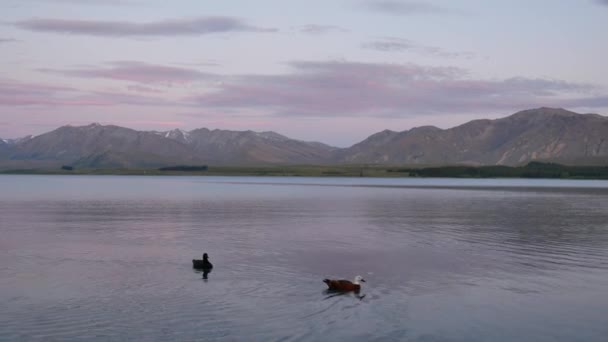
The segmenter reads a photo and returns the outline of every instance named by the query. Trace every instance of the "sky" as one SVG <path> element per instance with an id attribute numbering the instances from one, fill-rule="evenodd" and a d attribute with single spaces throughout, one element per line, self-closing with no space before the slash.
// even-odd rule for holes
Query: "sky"
<path id="1" fill-rule="evenodd" d="M 608 0 L 221 0 L 0 0 L 0 138 L 13 138 L 40 134 L 64 125 L 111 124 L 140 130 L 213 129 L 272 131 L 297 139 L 318 141 L 345 148 L 383 129 L 402 131 L 427 124 L 447 129 L 474 119 L 503 117 L 521 110 L 539 107 L 559 107 L 583 113 L 608 114 Z"/>

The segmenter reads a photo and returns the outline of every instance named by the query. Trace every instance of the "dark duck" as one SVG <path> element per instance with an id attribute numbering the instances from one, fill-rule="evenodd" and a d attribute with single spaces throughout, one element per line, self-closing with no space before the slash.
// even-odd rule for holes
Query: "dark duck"
<path id="1" fill-rule="evenodd" d="M 212 263 L 209 262 L 207 253 L 203 253 L 203 260 L 195 259 L 192 260 L 193 264 L 193 268 L 198 269 L 207 270 L 211 270 L 213 267 Z"/>
<path id="2" fill-rule="evenodd" d="M 360 276 L 356 276 L 352 282 L 348 280 L 341 279 L 337 280 L 331 279 L 324 279 L 323 281 L 328 287 L 328 289 L 333 291 L 348 292 L 352 291 L 357 292 L 361 289 L 361 283 L 366 281 Z"/>

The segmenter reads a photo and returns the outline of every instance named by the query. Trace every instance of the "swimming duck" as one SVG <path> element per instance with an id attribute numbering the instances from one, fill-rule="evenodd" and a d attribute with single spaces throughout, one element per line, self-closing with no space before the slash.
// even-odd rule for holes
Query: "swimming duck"
<path id="1" fill-rule="evenodd" d="M 355 277 L 354 281 L 342 280 L 324 279 L 323 282 L 327 284 L 329 290 L 348 292 L 349 291 L 359 291 L 361 287 L 360 282 L 365 282 L 365 280 L 359 275 Z"/>
<path id="2" fill-rule="evenodd" d="M 201 260 L 194 259 L 192 260 L 193 264 L 193 268 L 207 270 L 211 270 L 213 267 L 212 263 L 209 262 L 207 253 L 204 253 L 203 255 L 203 259 Z"/>

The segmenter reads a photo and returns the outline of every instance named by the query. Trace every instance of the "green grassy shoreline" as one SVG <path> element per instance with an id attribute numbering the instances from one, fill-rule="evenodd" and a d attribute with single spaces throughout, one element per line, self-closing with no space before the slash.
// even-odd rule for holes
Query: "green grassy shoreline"
<path id="1" fill-rule="evenodd" d="M 608 166 L 571 166 L 549 163 L 533 162 L 521 167 L 495 166 L 481 166 L 477 167 L 465 166 L 418 167 L 391 165 L 298 165 L 278 166 L 209 166 L 205 171 L 169 171 L 152 168 L 143 169 L 76 169 L 72 170 L 54 169 L 25 169 L 1 170 L 0 174 L 57 175 L 135 175 L 158 176 L 168 175 L 209 176 L 276 176 L 305 177 L 436 177 L 463 178 L 536 178 L 581 179 L 608 179 Z"/>

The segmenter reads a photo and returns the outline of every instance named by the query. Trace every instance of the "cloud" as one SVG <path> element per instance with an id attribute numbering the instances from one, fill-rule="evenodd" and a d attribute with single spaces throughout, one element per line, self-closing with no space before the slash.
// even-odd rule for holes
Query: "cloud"
<path id="1" fill-rule="evenodd" d="M 302 33 L 314 35 L 333 33 L 347 32 L 347 30 L 337 26 L 329 25 L 322 25 L 308 24 L 310 25 L 305 25 L 297 27 L 298 30 Z"/>
<path id="2" fill-rule="evenodd" d="M 208 59 L 210 60 L 202 60 L 193 62 L 189 62 L 175 63 L 176 65 L 187 66 L 193 66 L 200 67 L 198 66 L 205 67 L 215 67 L 222 66 L 222 64 L 216 60 Z"/>
<path id="3" fill-rule="evenodd" d="M 408 50 L 412 50 L 418 48 L 418 45 L 410 41 L 405 39 L 395 38 L 385 38 L 373 41 L 363 44 L 364 48 L 370 49 L 387 52 L 399 52 Z"/>
<path id="4" fill-rule="evenodd" d="M 608 6 L 608 0 L 595 0 L 596 3 L 600 5 L 603 5 Z"/>
<path id="5" fill-rule="evenodd" d="M 465 58 L 473 58 L 474 54 L 470 52 L 451 52 L 438 47 L 428 46 L 422 45 L 405 39 L 392 37 L 385 37 L 380 39 L 368 42 L 362 45 L 363 48 L 384 52 L 397 52 L 410 51 L 439 57 L 452 58 L 464 57 Z"/>
<path id="6" fill-rule="evenodd" d="M 126 88 L 127 90 L 135 92 L 144 93 L 155 93 L 157 94 L 164 93 L 164 91 L 157 89 L 140 85 L 128 85 Z"/>
<path id="7" fill-rule="evenodd" d="M 4 99 L 3 103 L 8 103 L 7 99 L 14 98 L 14 102 L 19 102 L 26 97 L 31 97 L 42 98 L 50 96 L 54 94 L 65 93 L 73 91 L 75 90 L 69 87 L 45 85 L 46 84 L 29 83 L 17 81 L 9 79 L 0 79 L 0 99 Z"/>
<path id="8" fill-rule="evenodd" d="M 18 42 L 18 40 L 10 38 L 0 38 L 0 44 L 5 43 L 9 43 Z"/>
<path id="9" fill-rule="evenodd" d="M 109 63 L 108 62 L 106 67 L 96 68 L 85 68 L 61 70 L 53 69 L 39 69 L 39 71 L 54 73 L 73 77 L 94 78 L 101 78 L 146 83 L 181 84 L 212 78 L 213 74 L 204 73 L 195 69 L 151 64 L 133 61 L 118 61 Z"/>
<path id="10" fill-rule="evenodd" d="M 37 83 L 24 82 L 8 79 L 0 79 L 0 106 L 77 106 L 84 107 L 95 106 L 134 105 L 143 105 L 160 106 L 169 105 L 170 103 L 156 97 L 149 97 L 129 94 L 109 92 L 88 92 L 69 87 L 49 85 Z"/>
<path id="11" fill-rule="evenodd" d="M 151 125 L 163 127 L 182 127 L 186 124 L 182 121 L 169 121 L 147 120 L 121 120 L 119 121 L 109 122 L 105 124 L 113 125 L 114 124 L 122 126 L 129 126 L 133 125 L 137 126 L 146 125 Z M 89 122 L 83 122 L 83 124 L 89 124 Z"/>
<path id="12" fill-rule="evenodd" d="M 50 19 L 38 18 L 20 21 L 13 23 L 17 27 L 27 30 L 41 32 L 74 34 L 111 37 L 158 36 L 175 36 L 179 35 L 190 36 L 231 32 L 274 32 L 278 30 L 271 28 L 263 28 L 248 25 L 238 18 L 217 16 L 215 17 L 202 17 L 191 19 L 175 19 L 144 23 L 139 23 L 123 21 L 70 20 L 62 19 Z"/>
<path id="13" fill-rule="evenodd" d="M 426 2 L 418 1 L 405 1 L 383 0 L 367 0 L 362 2 L 362 4 L 369 9 L 379 12 L 397 15 L 427 14 L 444 13 L 449 12 L 448 10 L 431 4 Z"/>
<path id="14" fill-rule="evenodd" d="M 600 95 L 598 96 L 594 96 L 586 97 L 571 99 L 564 100 L 561 106 L 564 107 L 570 107 L 593 108 L 608 108 L 608 95 L 604 96 Z"/>
<path id="15" fill-rule="evenodd" d="M 514 110 L 549 105 L 569 106 L 569 104 L 599 106 L 605 103 L 601 97 L 591 96 L 600 89 L 590 85 L 557 80 L 516 77 L 502 80 L 486 80 L 469 78 L 467 70 L 451 67 L 428 67 L 412 64 L 390 64 L 339 62 L 291 62 L 293 72 L 281 75 L 244 75 L 223 83 L 218 91 L 186 99 L 202 108 L 263 109 L 279 115 L 332 116 L 399 116 L 412 114 L 482 112 L 488 110 Z"/>
<path id="16" fill-rule="evenodd" d="M 179 90 L 191 93 L 178 98 L 158 87 L 168 83 L 186 83 L 200 80 L 209 81 L 208 75 L 193 69 L 167 67 L 135 62 L 113 62 L 102 68 L 77 69 L 53 71 L 79 77 L 98 77 L 126 81 L 121 87 L 125 91 L 89 91 L 76 88 L 18 81 L 0 78 L 0 106 L 76 107 L 83 108 L 89 107 L 126 105 L 154 107 L 179 107 L 198 112 L 244 114 L 257 112 L 261 115 L 317 117 L 405 117 L 413 115 L 438 114 L 486 113 L 490 111 L 510 111 L 543 106 L 577 108 L 608 108 L 608 94 L 596 85 L 543 78 L 515 77 L 503 79 L 482 79 L 474 77 L 465 69 L 454 67 L 425 66 L 414 64 L 397 64 L 330 61 L 294 61 L 289 63 L 290 72 L 278 74 L 211 75 L 222 81 L 206 84 L 212 86 L 199 92 L 197 87 L 184 87 Z"/>

